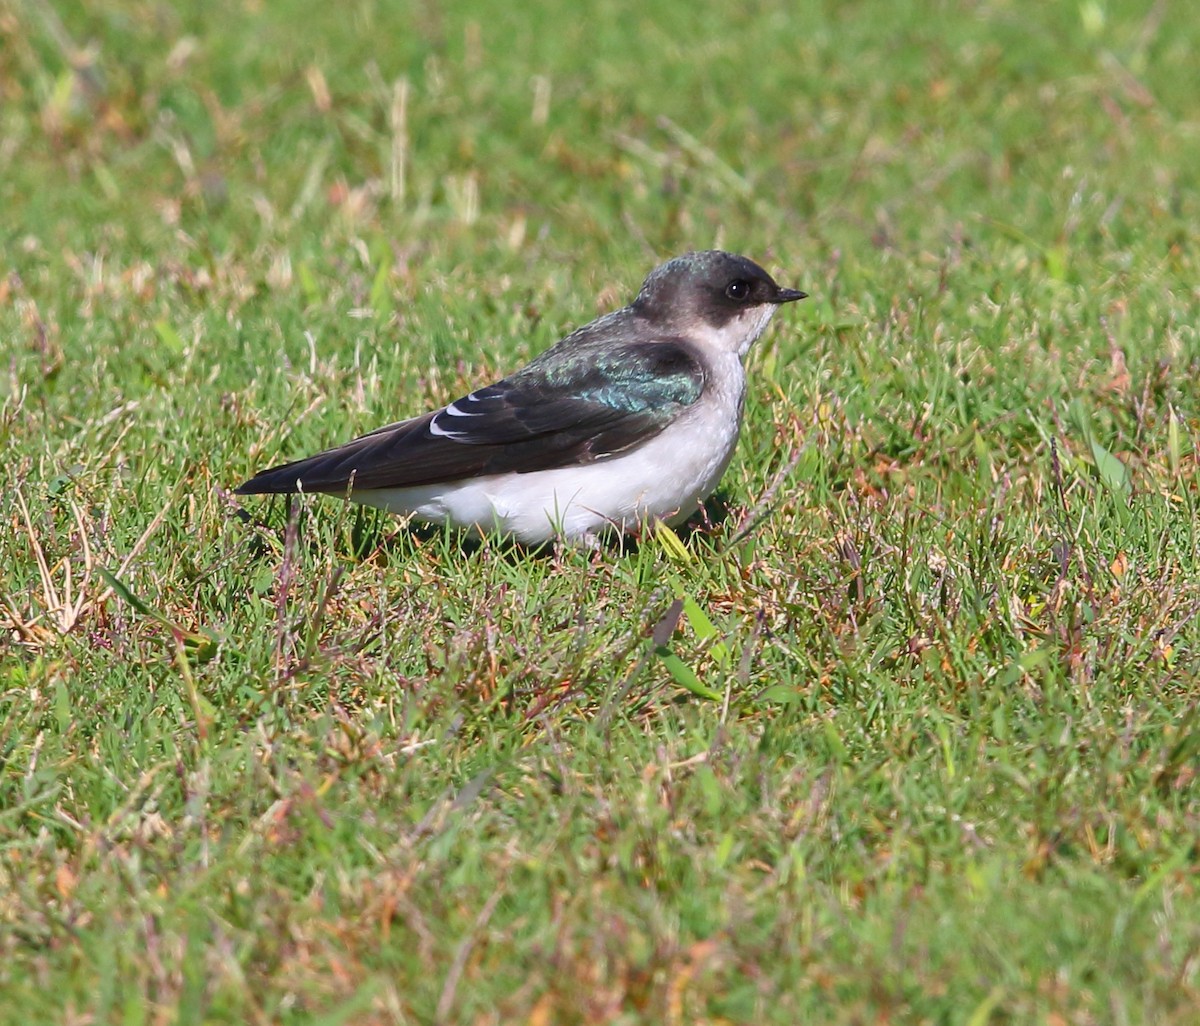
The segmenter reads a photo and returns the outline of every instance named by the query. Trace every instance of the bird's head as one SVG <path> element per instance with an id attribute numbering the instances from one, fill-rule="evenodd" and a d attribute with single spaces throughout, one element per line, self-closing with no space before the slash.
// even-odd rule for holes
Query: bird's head
<path id="1" fill-rule="evenodd" d="M 657 267 L 646 278 L 632 306 L 636 312 L 666 329 L 694 339 L 706 345 L 743 356 L 762 332 L 779 305 L 805 298 L 806 293 L 779 285 L 761 266 L 744 257 L 719 250 L 686 253 Z"/>

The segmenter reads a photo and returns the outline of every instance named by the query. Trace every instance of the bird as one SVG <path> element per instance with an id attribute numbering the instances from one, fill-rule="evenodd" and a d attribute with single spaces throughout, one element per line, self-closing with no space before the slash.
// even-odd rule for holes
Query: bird
<path id="1" fill-rule="evenodd" d="M 779 306 L 806 298 L 806 292 L 780 286 L 768 272 L 749 258 L 720 250 L 683 253 L 650 271 L 632 302 L 577 329 L 516 372 L 439 408 L 383 427 L 316 455 L 261 471 L 234 490 L 236 494 L 325 493 L 431 524 L 451 524 L 477 536 L 494 532 L 531 546 L 558 540 L 597 546 L 607 534 L 636 533 L 655 520 L 674 526 L 687 519 L 716 488 L 732 457 L 740 431 L 746 388 L 743 360 Z"/>

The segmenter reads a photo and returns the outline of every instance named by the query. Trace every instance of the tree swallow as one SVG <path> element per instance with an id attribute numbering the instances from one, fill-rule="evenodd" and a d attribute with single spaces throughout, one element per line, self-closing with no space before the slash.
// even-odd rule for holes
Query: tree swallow
<path id="1" fill-rule="evenodd" d="M 331 450 L 261 472 L 235 490 L 239 494 L 314 492 L 332 494 L 431 523 L 447 523 L 477 532 L 494 530 L 532 545 L 559 538 L 594 542 L 607 531 L 636 531 L 647 519 L 681 523 L 715 489 L 731 459 L 739 433 L 746 383 L 742 360 L 779 305 L 806 298 L 805 292 L 779 286 L 765 270 L 747 258 L 721 251 L 686 253 L 651 271 L 632 303 L 573 332 L 519 371 L 432 412 L 386 426 Z"/>

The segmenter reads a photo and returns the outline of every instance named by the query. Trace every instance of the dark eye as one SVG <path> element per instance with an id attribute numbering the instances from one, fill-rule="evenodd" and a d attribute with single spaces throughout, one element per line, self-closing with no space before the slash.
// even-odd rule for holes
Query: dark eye
<path id="1" fill-rule="evenodd" d="M 725 294 L 728 298 L 736 302 L 744 302 L 749 299 L 751 292 L 751 287 L 750 283 L 744 280 L 735 280 L 726 287 Z"/>

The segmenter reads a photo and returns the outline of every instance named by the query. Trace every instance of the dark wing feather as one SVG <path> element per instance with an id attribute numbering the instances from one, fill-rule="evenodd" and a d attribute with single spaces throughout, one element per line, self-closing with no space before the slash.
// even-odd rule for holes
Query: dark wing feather
<path id="1" fill-rule="evenodd" d="M 342 493 L 352 486 L 355 490 L 412 487 L 506 472 L 521 473 L 587 463 L 630 450 L 662 431 L 680 412 L 698 399 L 705 384 L 704 366 L 693 348 L 683 340 L 669 339 L 598 347 L 580 346 L 578 354 L 557 353 L 555 359 L 541 358 L 508 379 L 478 390 L 438 411 L 379 429 L 325 453 L 259 473 L 236 491 L 245 494 L 304 491 Z"/>

